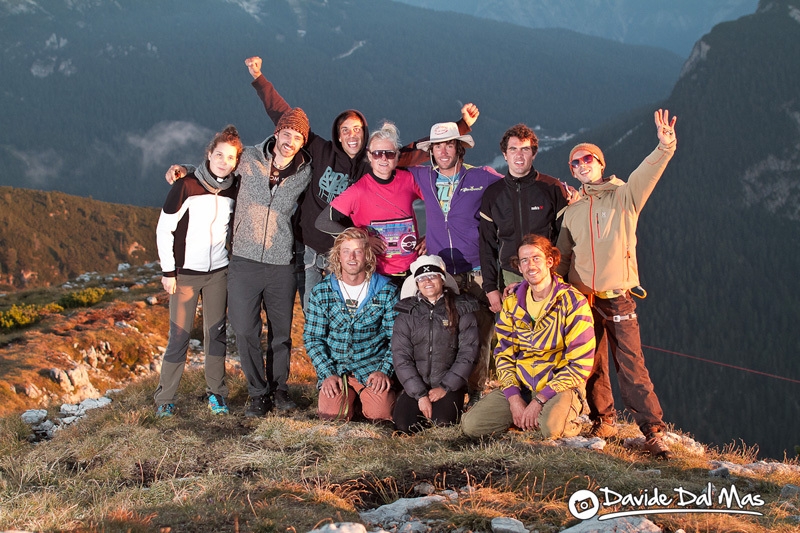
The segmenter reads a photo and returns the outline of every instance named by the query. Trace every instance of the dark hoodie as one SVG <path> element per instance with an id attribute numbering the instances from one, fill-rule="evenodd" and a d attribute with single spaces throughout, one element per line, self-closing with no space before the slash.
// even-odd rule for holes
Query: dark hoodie
<path id="1" fill-rule="evenodd" d="M 309 187 L 301 199 L 295 226 L 296 238 L 319 253 L 327 253 L 333 245 L 334 236 L 321 232 L 314 227 L 315 220 L 331 201 L 370 169 L 370 165 L 366 157 L 366 144 L 369 134 L 366 118 L 358 110 L 348 110 L 337 116 L 332 126 L 331 140 L 327 140 L 310 131 L 305 148 L 311 153 L 312 165 L 312 178 Z M 364 144 L 356 157 L 351 158 L 342 148 L 336 126 L 342 116 L 352 112 L 356 113 L 363 123 Z M 275 89 L 273 85 L 262 75 L 251 83 L 258 93 L 271 120 L 277 124 L 281 116 L 291 108 Z"/>
<path id="2" fill-rule="evenodd" d="M 349 186 L 372 169 L 366 156 L 369 133 L 366 118 L 358 110 L 348 110 L 338 114 L 331 127 L 331 140 L 327 140 L 310 131 L 305 148 L 310 152 L 312 161 L 312 178 L 308 189 L 300 201 L 300 205 L 295 217 L 295 238 L 319 253 L 327 253 L 332 248 L 335 237 L 316 229 L 315 222 L 320 213 L 340 194 Z M 337 125 L 344 115 L 355 113 L 361 119 L 363 126 L 364 143 L 357 155 L 352 158 L 344 151 L 339 140 Z M 292 108 L 262 74 L 252 82 L 271 120 L 277 124 L 281 116 Z M 402 148 L 398 165 L 402 167 L 420 164 L 428 160 L 428 153 L 414 149 L 416 141 Z M 462 119 L 458 121 L 459 131 L 463 134 L 471 130 Z"/>

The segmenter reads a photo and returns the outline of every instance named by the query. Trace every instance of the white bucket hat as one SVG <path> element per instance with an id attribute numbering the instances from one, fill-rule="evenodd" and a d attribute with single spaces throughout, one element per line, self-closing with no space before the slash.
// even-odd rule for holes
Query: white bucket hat
<path id="1" fill-rule="evenodd" d="M 431 128 L 429 140 L 419 142 L 416 146 L 418 150 L 429 151 L 432 144 L 454 140 L 459 140 L 470 148 L 474 146 L 474 139 L 469 135 L 460 135 L 456 122 L 435 123 Z"/>
<path id="2" fill-rule="evenodd" d="M 416 278 L 424 275 L 435 274 L 439 274 L 444 280 L 445 287 L 449 289 L 455 294 L 459 294 L 458 286 L 455 280 L 446 270 L 445 264 L 441 257 L 434 255 L 421 255 L 411 264 L 410 269 L 411 274 L 405 279 L 401 289 L 400 299 L 416 295 L 417 289 Z"/>

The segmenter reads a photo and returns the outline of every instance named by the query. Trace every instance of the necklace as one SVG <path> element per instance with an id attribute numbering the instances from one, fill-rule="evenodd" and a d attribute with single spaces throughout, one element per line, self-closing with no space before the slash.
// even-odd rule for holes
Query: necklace
<path id="1" fill-rule="evenodd" d="M 292 159 L 288 160 L 283 166 L 278 166 L 275 161 L 274 157 L 271 162 L 271 167 L 272 169 L 269 178 L 271 187 L 280 183 L 281 179 L 281 172 L 285 170 L 292 163 Z"/>
<path id="2" fill-rule="evenodd" d="M 352 298 L 348 290 L 347 289 L 348 285 L 342 281 L 340 281 L 340 285 L 345 295 L 345 304 L 349 311 L 351 315 L 355 313 L 357 309 L 359 304 L 359 300 L 367 284 L 366 278 L 360 285 L 359 291 L 355 298 Z M 350 286 L 354 288 L 354 286 Z"/>
<path id="3" fill-rule="evenodd" d="M 278 170 L 284 170 L 291 164 L 292 160 L 293 159 L 289 159 L 283 166 L 276 165 L 276 158 L 272 158 L 272 166 Z"/>

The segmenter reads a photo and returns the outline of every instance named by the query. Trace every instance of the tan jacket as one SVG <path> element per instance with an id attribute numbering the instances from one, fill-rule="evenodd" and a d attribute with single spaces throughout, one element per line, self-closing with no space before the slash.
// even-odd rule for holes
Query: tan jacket
<path id="1" fill-rule="evenodd" d="M 668 146 L 660 144 L 633 172 L 626 183 L 613 176 L 598 184 L 584 184 L 580 190 L 581 198 L 565 208 L 563 221 L 557 244 L 562 256 L 561 262 L 555 270 L 584 294 L 615 290 L 627 290 L 640 284 L 636 254 L 636 231 L 639 214 L 675 152 L 676 142 Z"/>

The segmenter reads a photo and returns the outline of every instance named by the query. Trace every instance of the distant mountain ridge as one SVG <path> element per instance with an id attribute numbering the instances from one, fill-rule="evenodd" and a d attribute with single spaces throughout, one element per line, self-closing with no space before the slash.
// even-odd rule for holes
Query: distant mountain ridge
<path id="1" fill-rule="evenodd" d="M 453 13 L 437 13 L 385 0 L 247 0 L 78 1 L 44 0 L 36 2 L 0 3 L 0 124 L 0 184 L 62 191 L 104 200 L 158 206 L 168 190 L 162 178 L 169 163 L 198 163 L 211 134 L 230 122 L 237 126 L 248 144 L 256 144 L 274 130 L 256 96 L 242 60 L 256 53 L 264 58 L 264 71 L 290 103 L 307 111 L 314 131 L 329 138 L 331 121 L 342 109 L 357 108 L 364 112 L 374 128 L 383 117 L 397 122 L 404 143 L 427 134 L 433 122 L 457 119 L 462 104 L 473 100 L 482 110 L 473 135 L 478 145 L 470 152 L 470 161 L 484 163 L 499 155 L 498 141 L 506 128 L 521 121 L 540 127 L 542 135 L 556 135 L 598 125 L 624 111 L 665 97 L 681 67 L 681 58 L 666 51 L 625 45 L 564 30 L 534 30 Z M 593 79 L 590 89 L 582 80 Z"/>
<path id="2" fill-rule="evenodd" d="M 685 58 L 699 37 L 719 23 L 753 13 L 758 0 L 680 0 L 668 2 L 643 2 L 639 0 L 562 0 L 557 2 L 539 0 L 395 0 L 403 3 L 443 11 L 452 11 L 533 28 L 566 28 L 585 34 L 603 37 L 624 43 L 653 46 L 670 50 Z"/>
<path id="3" fill-rule="evenodd" d="M 140 264 L 157 260 L 155 229 L 159 213 L 158 209 L 112 204 L 56 192 L 49 192 L 7 187 L 0 187 L 0 291 L 59 284 L 86 272 L 114 272 L 121 263 Z"/>

